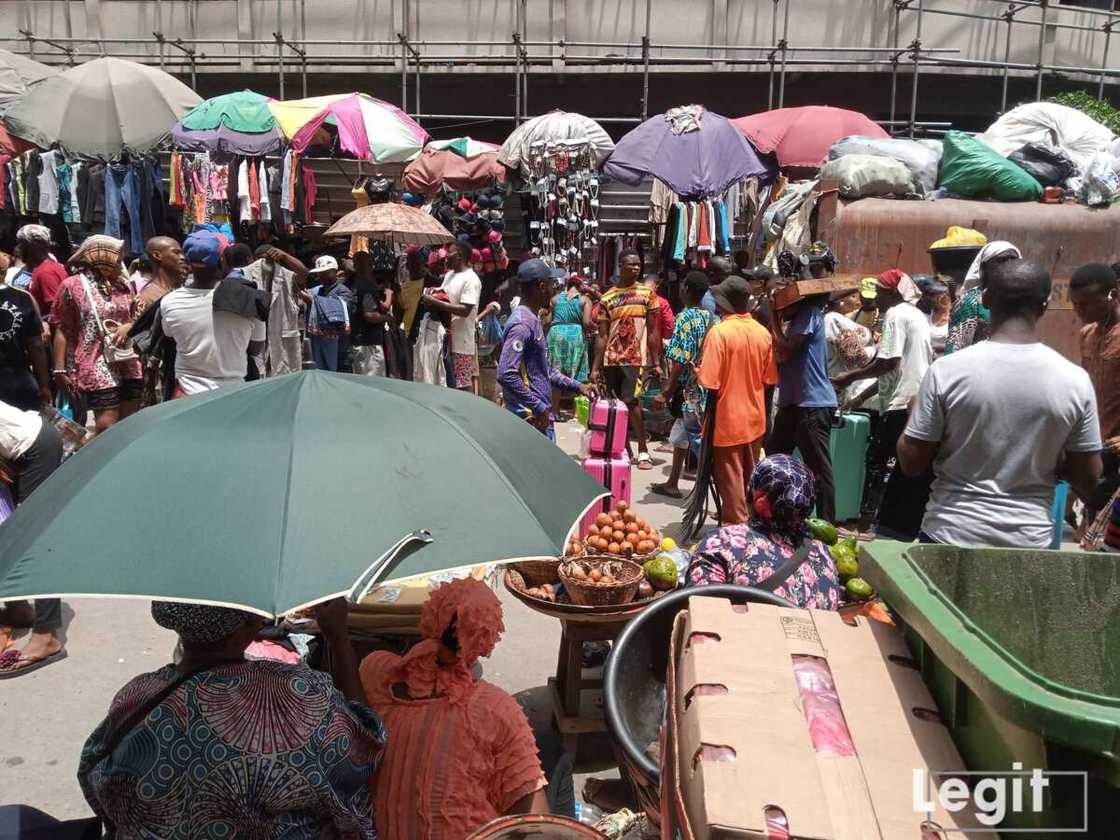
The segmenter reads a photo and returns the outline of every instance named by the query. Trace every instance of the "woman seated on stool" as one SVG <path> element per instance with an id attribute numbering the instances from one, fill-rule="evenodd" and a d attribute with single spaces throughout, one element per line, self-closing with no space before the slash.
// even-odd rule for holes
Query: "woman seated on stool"
<path id="1" fill-rule="evenodd" d="M 491 589 L 482 582 L 470 578 L 453 581 L 434 590 L 422 609 L 420 628 L 423 639 L 402 657 L 380 650 L 363 659 L 359 674 L 369 705 L 383 717 L 390 736 L 381 767 L 371 784 L 379 840 L 460 840 L 494 818 L 506 814 L 547 812 L 546 784 L 533 735 L 523 711 L 512 696 L 496 686 L 475 678 L 471 668 L 479 658 L 490 654 L 504 629 L 500 602 Z"/>
<path id="2" fill-rule="evenodd" d="M 835 564 L 827 547 L 809 536 L 806 523 L 815 501 L 814 477 L 800 461 L 785 455 L 776 455 L 764 459 L 754 468 L 747 495 L 752 512 L 747 525 L 725 525 L 703 540 L 697 549 L 687 572 L 688 586 L 728 583 L 754 587 L 766 580 L 796 554 L 806 539 L 811 541 L 805 559 L 772 592 L 800 607 L 835 610 L 839 608 L 841 588 Z"/>

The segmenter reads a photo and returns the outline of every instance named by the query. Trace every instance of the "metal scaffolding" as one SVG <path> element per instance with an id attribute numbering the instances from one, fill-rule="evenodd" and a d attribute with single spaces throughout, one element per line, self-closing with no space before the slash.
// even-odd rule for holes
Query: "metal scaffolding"
<path id="1" fill-rule="evenodd" d="M 1058 4 L 1051 0 L 983 0 L 996 10 L 989 15 L 935 6 L 935 0 L 890 0 L 892 46 L 866 47 L 800 45 L 790 42 L 790 9 L 798 0 L 772 0 L 770 44 L 679 44 L 653 41 L 653 0 L 645 1 L 644 32 L 639 41 L 528 40 L 527 0 L 511 0 L 514 29 L 507 39 L 460 41 L 422 39 L 413 33 L 412 0 L 402 0 L 400 30 L 392 40 L 308 39 L 305 0 L 298 0 L 297 20 L 285 21 L 282 0 L 276 2 L 275 29 L 267 39 L 197 38 L 197 0 L 188 5 L 189 36 L 169 37 L 163 30 L 162 2 L 155 0 L 155 30 L 150 38 L 75 38 L 68 1 L 63 4 L 66 36 L 40 35 L 32 30 L 31 0 L 21 0 L 23 25 L 16 36 L 0 37 L 0 43 L 23 45 L 23 54 L 46 63 L 67 64 L 107 55 L 154 63 L 169 71 L 185 74 L 196 87 L 198 69 L 250 67 L 275 70 L 281 99 L 289 95 L 287 81 L 294 67 L 300 75 L 302 96 L 308 95 L 308 68 L 325 67 L 376 69 L 400 74 L 401 108 L 417 118 L 492 121 L 519 123 L 530 116 L 529 87 L 533 74 L 571 67 L 630 67 L 642 75 L 635 113 L 595 117 L 604 123 L 636 123 L 649 117 L 650 80 L 659 68 L 765 69 L 768 75 L 768 107 L 784 107 L 788 72 L 797 67 L 882 67 L 890 70 L 890 119 L 883 122 L 894 131 L 908 134 L 942 125 L 918 121 L 920 79 L 923 67 L 987 69 L 1002 72 L 999 111 L 1006 111 L 1010 71 L 1033 74 L 1039 99 L 1046 74 L 1071 74 L 1096 78 L 1098 95 L 1103 95 L 1106 80 L 1120 76 L 1120 71 L 1107 67 L 1113 27 L 1120 22 L 1120 13 Z M 457 114 L 425 113 L 421 105 L 422 80 L 460 65 L 513 71 L 513 114 Z M 929 14 L 1003 23 L 1005 28 L 1003 61 L 961 58 L 959 48 L 925 46 L 922 25 Z M 1100 65 L 1080 68 L 1045 62 L 1047 32 L 1062 29 L 1104 34 Z M 1032 26 L 1039 28 L 1037 60 L 1032 63 L 1010 61 L 1014 28 Z M 898 76 L 908 64 L 911 77 L 908 119 L 897 119 Z M 1099 26 L 1070 23 L 1061 14 L 1070 12 L 1101 20 Z M 904 46 L 899 42 L 903 20 L 913 23 L 914 39 Z M 332 52 L 328 47 L 357 47 L 367 54 Z M 206 47 L 235 48 L 237 52 L 207 55 Z M 472 49 L 487 49 L 486 55 L 467 51 Z"/>

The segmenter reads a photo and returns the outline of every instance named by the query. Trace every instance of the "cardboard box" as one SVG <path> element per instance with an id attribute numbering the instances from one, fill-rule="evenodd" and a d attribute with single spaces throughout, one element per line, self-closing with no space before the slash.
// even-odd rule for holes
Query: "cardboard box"
<path id="1" fill-rule="evenodd" d="M 823 279 L 801 280 L 776 288 L 772 298 L 774 307 L 779 310 L 786 308 L 807 297 L 820 294 L 830 294 L 842 291 L 853 292 L 858 291 L 861 277 L 852 276 L 835 276 Z"/>
<path id="2" fill-rule="evenodd" d="M 921 840 L 924 815 L 914 810 L 914 771 L 965 770 L 946 728 L 939 720 L 919 716 L 914 710 L 937 710 L 897 628 L 859 617 L 849 626 L 837 613 L 752 605 L 745 610 L 719 598 L 693 597 L 674 625 L 667 692 L 670 705 L 664 745 L 666 760 L 677 762 L 665 775 L 676 780 L 678 791 L 663 790 L 663 825 L 674 827 L 672 836 L 692 840 L 766 839 L 766 807 L 779 807 L 788 821 L 789 835 L 802 840 Z M 828 662 L 855 750 L 851 757 L 817 752 L 813 747 L 794 676 L 792 656 L 816 656 Z M 971 819 L 964 821 L 937 806 L 932 821 L 944 829 L 978 829 L 968 837 L 997 838 Z M 732 760 L 697 760 L 703 745 L 732 748 Z M 706 683 L 727 687 L 725 694 L 691 696 L 693 688 Z M 693 644 L 694 634 L 704 634 L 717 640 Z"/>

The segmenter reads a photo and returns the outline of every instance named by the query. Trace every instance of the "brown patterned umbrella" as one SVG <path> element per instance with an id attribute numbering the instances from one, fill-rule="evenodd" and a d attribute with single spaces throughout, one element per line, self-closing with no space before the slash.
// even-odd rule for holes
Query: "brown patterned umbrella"
<path id="1" fill-rule="evenodd" d="M 418 209 L 398 203 L 384 203 L 360 207 L 352 211 L 331 226 L 324 235 L 328 237 L 366 236 L 370 239 L 403 245 L 441 245 L 455 240 L 448 230 L 432 216 Z"/>

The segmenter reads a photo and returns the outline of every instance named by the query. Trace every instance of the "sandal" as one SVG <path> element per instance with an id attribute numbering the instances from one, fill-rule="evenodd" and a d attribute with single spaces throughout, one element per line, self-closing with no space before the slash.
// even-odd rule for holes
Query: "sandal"
<path id="1" fill-rule="evenodd" d="M 678 488 L 670 488 L 665 483 L 652 485 L 649 490 L 655 494 L 674 499 L 684 499 L 684 493 Z"/>
<path id="2" fill-rule="evenodd" d="M 29 659 L 23 659 L 19 652 L 8 650 L 0 659 L 0 680 L 9 679 L 31 673 L 55 662 L 61 661 L 67 657 L 67 652 L 64 648 L 51 655 L 44 657 Z"/>
<path id="3" fill-rule="evenodd" d="M 651 457 L 648 452 L 641 452 L 638 456 L 636 465 L 637 469 L 645 471 L 653 469 L 653 463 Z"/>

